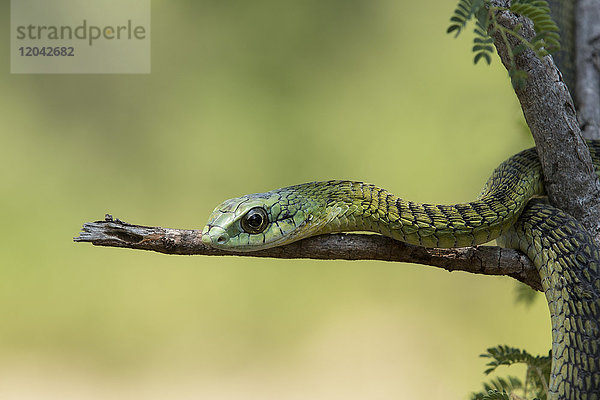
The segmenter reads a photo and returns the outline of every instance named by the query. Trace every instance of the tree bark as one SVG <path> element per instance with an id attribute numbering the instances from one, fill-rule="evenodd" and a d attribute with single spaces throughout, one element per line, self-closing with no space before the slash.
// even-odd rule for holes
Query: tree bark
<path id="1" fill-rule="evenodd" d="M 443 268 L 448 271 L 461 271 L 487 275 L 506 275 L 518 280 L 537 290 L 542 290 L 539 276 L 537 270 L 525 255 L 515 250 L 491 246 L 482 246 L 452 249 L 431 249 L 407 244 L 380 235 L 366 234 L 334 234 L 312 237 L 284 246 L 259 251 L 243 253 L 229 252 L 212 248 L 202 243 L 201 230 L 188 230 L 132 225 L 106 215 L 105 220 L 85 223 L 79 236 L 74 238 L 74 242 L 89 242 L 98 246 L 118 247 L 142 250 L 150 250 L 166 254 L 187 255 L 242 256 L 280 258 L 289 259 L 293 258 L 363 260 L 376 260 L 415 263 Z"/>
<path id="2" fill-rule="evenodd" d="M 600 23 L 600 6 L 597 0 L 577 0 L 575 12 L 576 16 L 575 32 L 576 42 L 576 88 L 575 92 L 579 121 L 586 138 L 591 139 L 600 139 Z"/>
<path id="3" fill-rule="evenodd" d="M 515 57 L 516 67 L 529 73 L 525 88 L 515 89 L 528 125 L 531 130 L 542 166 L 545 180 L 545 188 L 551 203 L 569 214 L 582 223 L 600 244 L 600 185 L 596 177 L 590 155 L 579 125 L 574 104 L 569 92 L 551 56 L 540 59 L 529 49 Z M 498 11 L 496 17 L 499 23 L 512 31 L 518 24 L 522 24 L 521 35 L 530 40 L 536 35 L 530 20 L 507 11 Z M 499 55 L 505 67 L 509 70 L 510 60 L 508 46 L 514 47 L 520 43 L 513 36 L 507 35 L 508 45 L 498 29 L 492 36 Z M 507 0 L 492 0 L 492 7 L 508 8 L 511 3 Z"/>

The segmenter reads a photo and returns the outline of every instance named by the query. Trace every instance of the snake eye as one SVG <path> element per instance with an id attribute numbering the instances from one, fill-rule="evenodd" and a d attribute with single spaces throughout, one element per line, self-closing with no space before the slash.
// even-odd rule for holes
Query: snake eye
<path id="1" fill-rule="evenodd" d="M 268 217 L 266 211 L 261 207 L 256 207 L 251 209 L 242 217 L 241 222 L 241 226 L 244 231 L 251 234 L 255 234 L 260 233 L 265 230 L 268 224 Z"/>

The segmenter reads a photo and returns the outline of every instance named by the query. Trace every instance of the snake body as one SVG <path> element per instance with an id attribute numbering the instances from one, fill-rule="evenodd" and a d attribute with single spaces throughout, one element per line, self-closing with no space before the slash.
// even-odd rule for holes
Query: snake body
<path id="1" fill-rule="evenodd" d="M 491 175 L 478 198 L 472 202 L 450 205 L 428 204 L 407 201 L 371 184 L 339 180 L 307 183 L 278 189 L 264 193 L 251 194 L 225 201 L 215 209 L 202 233 L 202 240 L 211 246 L 227 250 L 245 252 L 283 245 L 311 236 L 335 232 L 372 231 L 408 243 L 430 247 L 461 247 L 481 244 L 498 238 L 501 244 L 519 249 L 526 253 L 538 269 L 551 313 L 553 346 L 553 359 L 549 389 L 551 398 L 600 399 L 600 255 L 591 237 L 578 222 L 558 209 L 532 197 L 544 195 L 541 166 L 535 149 L 527 149 L 513 156 L 501 164 Z M 598 175 L 600 175 L 600 141 L 589 141 L 588 145 Z"/>
<path id="2" fill-rule="evenodd" d="M 405 200 L 371 184 L 349 181 L 313 182 L 227 200 L 215 209 L 202 233 L 202 240 L 213 247 L 243 252 L 283 245 L 306 237 L 333 232 L 371 231 L 409 243 L 429 247 L 459 247 L 477 245 L 496 239 L 500 245 L 521 250 L 530 258 L 538 270 L 551 314 L 552 336 L 552 366 L 548 390 L 550 399 L 600 399 L 600 253 L 593 239 L 580 223 L 560 210 L 535 197 L 544 195 L 542 171 L 535 149 L 528 149 L 508 159 L 494 171 L 478 198 L 473 202 L 451 205 L 423 204 Z M 571 92 L 575 89 L 574 40 L 575 0 L 549 0 L 551 11 L 561 31 L 561 50 L 553 56 Z M 597 175 L 600 176 L 600 141 L 589 141 L 588 145 Z"/>

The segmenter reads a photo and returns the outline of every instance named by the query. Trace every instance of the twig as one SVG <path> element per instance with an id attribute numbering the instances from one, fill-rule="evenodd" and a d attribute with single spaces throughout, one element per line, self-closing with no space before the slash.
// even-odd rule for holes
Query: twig
<path id="1" fill-rule="evenodd" d="M 98 246 L 118 247 L 154 251 L 166 254 L 190 255 L 237 256 L 265 257 L 290 259 L 295 258 L 361 260 L 375 260 L 416 263 L 438 267 L 451 271 L 462 271 L 487 275 L 507 275 L 524 283 L 537 290 L 542 290 L 539 276 L 537 270 L 525 255 L 514 250 L 491 246 L 483 246 L 453 249 L 430 249 L 406 244 L 383 236 L 370 234 L 331 234 L 309 238 L 284 246 L 254 252 L 242 253 L 228 252 L 212 248 L 201 242 L 201 231 L 142 226 L 125 223 L 107 214 L 105 220 L 85 223 L 79 236 L 74 238 L 74 242 L 89 242 Z"/>

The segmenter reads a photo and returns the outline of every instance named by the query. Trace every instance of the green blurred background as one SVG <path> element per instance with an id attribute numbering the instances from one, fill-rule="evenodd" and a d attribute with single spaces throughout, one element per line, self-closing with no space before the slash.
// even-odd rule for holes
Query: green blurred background
<path id="1" fill-rule="evenodd" d="M 5 72 L 0 76 L 1 162 L 0 398 L 5 399 L 336 399 L 463 398 L 481 385 L 484 360 L 477 357 L 488 346 L 505 343 L 545 354 L 551 345 L 546 302 L 538 300 L 530 310 L 514 303 L 513 280 L 446 272 L 429 267 L 391 263 L 170 256 L 72 243 L 83 222 L 102 219 L 106 211 L 130 223 L 200 229 L 213 208 L 226 198 L 307 181 L 338 178 L 363 180 L 378 184 L 403 197 L 417 201 L 454 202 L 473 199 L 489 174 L 504 159 L 531 144 L 507 76 L 497 58 L 490 67 L 472 65 L 470 35 L 455 40 L 444 32 L 456 2 L 304 0 L 202 1 L 154 1 L 152 5 L 152 73 L 148 75 L 10 75 L 8 55 L 1 60 Z M 2 6 L 2 25 L 9 26 L 8 0 Z M 9 53 L 7 37 L 0 45 L 5 56 Z"/>

